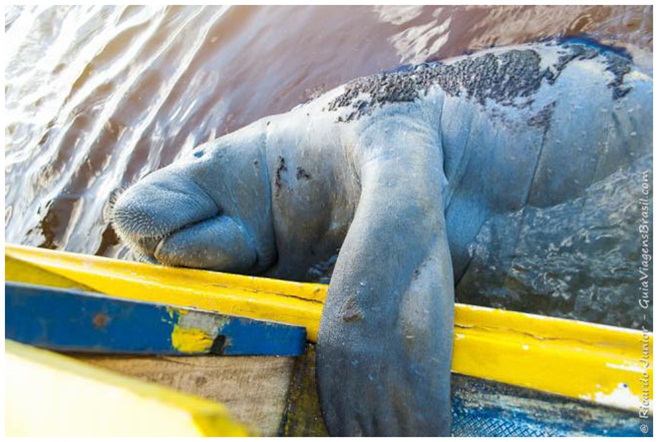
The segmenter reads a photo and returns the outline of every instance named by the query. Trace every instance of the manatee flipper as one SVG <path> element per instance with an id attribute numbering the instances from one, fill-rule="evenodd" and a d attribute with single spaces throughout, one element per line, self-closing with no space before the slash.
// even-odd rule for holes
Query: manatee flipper
<path id="1" fill-rule="evenodd" d="M 359 156 L 354 160 L 360 173 L 362 191 L 358 207 L 336 264 L 322 318 L 318 342 L 318 379 L 321 403 L 326 424 L 331 435 L 398 436 L 446 436 L 450 434 L 450 374 L 454 309 L 453 273 L 448 245 L 442 193 L 447 185 L 443 171 L 441 146 L 437 134 L 417 119 L 397 116 L 379 120 L 364 131 L 359 139 Z"/>

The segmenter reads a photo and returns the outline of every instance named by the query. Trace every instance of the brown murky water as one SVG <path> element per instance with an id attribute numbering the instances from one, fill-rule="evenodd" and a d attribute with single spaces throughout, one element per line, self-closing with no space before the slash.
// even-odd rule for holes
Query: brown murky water
<path id="1" fill-rule="evenodd" d="M 298 104 L 355 77 L 376 73 L 399 65 L 452 56 L 489 46 L 524 42 L 555 35 L 577 35 L 583 33 L 629 49 L 637 61 L 650 62 L 652 55 L 652 6 L 504 7 L 463 6 L 455 7 L 125 7 L 73 7 L 31 6 L 5 8 L 5 233 L 7 242 L 113 257 L 127 256 L 102 214 L 110 193 L 169 163 L 199 143 L 234 130 L 268 114 L 284 112 Z"/>

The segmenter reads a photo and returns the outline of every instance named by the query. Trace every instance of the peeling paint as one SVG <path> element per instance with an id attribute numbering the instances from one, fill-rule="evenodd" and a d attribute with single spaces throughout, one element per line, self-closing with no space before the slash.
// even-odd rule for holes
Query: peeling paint
<path id="1" fill-rule="evenodd" d="M 220 334 L 223 327 L 229 322 L 229 318 L 212 315 L 202 312 L 193 311 L 174 308 L 167 308 L 168 313 L 174 322 L 171 338 L 173 347 L 183 353 L 204 353 L 209 351 L 218 335 Z"/>
<path id="2" fill-rule="evenodd" d="M 177 350 L 183 353 L 207 353 L 214 341 L 214 337 L 210 336 L 199 329 L 189 328 L 184 328 L 175 324 L 171 337 L 173 347 Z"/>
<path id="3" fill-rule="evenodd" d="M 111 320 L 111 318 L 107 315 L 101 312 L 99 312 L 93 317 L 92 322 L 95 328 L 102 328 L 106 327 Z"/>
<path id="4" fill-rule="evenodd" d="M 197 328 L 210 335 L 217 335 L 217 331 L 222 329 L 225 325 L 229 323 L 230 319 L 229 317 L 211 315 L 201 312 L 186 310 L 181 310 L 177 322 L 180 327 L 187 328 Z"/>
<path id="5" fill-rule="evenodd" d="M 618 370 L 629 371 L 640 373 L 644 373 L 644 370 L 636 364 L 630 364 L 626 363 L 620 364 L 616 364 L 611 362 L 607 362 L 606 365 L 607 367 Z"/>
<path id="6" fill-rule="evenodd" d="M 626 383 L 619 383 L 613 391 L 609 393 L 599 391 L 593 394 L 580 395 L 580 398 L 588 401 L 592 401 L 596 403 L 607 405 L 624 409 L 637 409 L 641 406 L 639 398 L 630 389 Z M 653 410 L 653 401 L 649 401 L 650 407 Z"/>

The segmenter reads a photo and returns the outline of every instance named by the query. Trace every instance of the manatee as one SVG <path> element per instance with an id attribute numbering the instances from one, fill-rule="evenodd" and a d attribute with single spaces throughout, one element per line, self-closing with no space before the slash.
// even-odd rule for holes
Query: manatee
<path id="1" fill-rule="evenodd" d="M 612 249 L 631 254 L 641 246 L 628 251 L 629 234 L 615 235 L 629 223 L 615 223 L 620 201 L 629 199 L 627 181 L 652 165 L 652 80 L 622 51 L 582 40 L 554 40 L 486 50 L 452 59 L 406 67 L 355 80 L 280 115 L 267 117 L 201 146 L 174 163 L 143 178 L 120 195 L 112 206 L 112 223 L 119 236 L 142 259 L 163 264 L 305 281 L 331 274 L 317 345 L 318 386 L 324 419 L 332 436 L 444 436 L 450 434 L 450 374 L 455 291 L 463 280 L 478 290 L 496 290 L 528 282 L 522 277 L 549 263 L 551 284 L 526 284 L 527 289 L 579 290 L 579 284 L 596 285 L 597 278 L 614 286 L 614 275 L 606 278 L 606 255 Z M 562 262 L 555 255 L 568 236 L 580 233 L 592 241 L 571 241 L 584 247 Z M 572 274 L 573 261 L 599 259 L 594 277 Z"/>

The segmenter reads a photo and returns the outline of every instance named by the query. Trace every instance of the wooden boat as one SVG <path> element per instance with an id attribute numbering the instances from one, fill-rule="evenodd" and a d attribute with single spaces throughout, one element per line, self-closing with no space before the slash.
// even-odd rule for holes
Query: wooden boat
<path id="1" fill-rule="evenodd" d="M 6 245 L 5 258 L 7 385 L 35 385 L 33 389 L 9 389 L 6 404 L 23 404 L 6 410 L 8 434 L 91 435 L 195 434 L 212 435 L 242 435 L 251 434 L 293 436 L 325 435 L 315 390 L 314 345 L 327 286 L 159 266 L 18 246 Z M 581 435 L 640 436 L 652 434 L 652 333 L 458 304 L 455 313 L 453 369 L 453 435 L 536 436 Z M 120 402 L 99 401 L 109 390 L 124 392 Z M 76 391 L 75 401 L 63 395 L 72 384 L 86 386 Z M 157 424 L 165 419 L 170 426 Z"/>

